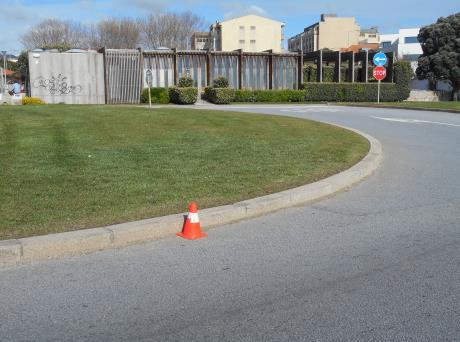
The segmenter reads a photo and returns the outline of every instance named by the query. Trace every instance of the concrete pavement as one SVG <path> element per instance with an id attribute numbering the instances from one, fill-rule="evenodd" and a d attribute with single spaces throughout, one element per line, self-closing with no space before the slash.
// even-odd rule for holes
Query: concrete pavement
<path id="1" fill-rule="evenodd" d="M 38 263 L 0 271 L 0 339 L 7 341 L 140 341 L 307 341 L 456 341 L 460 335 L 460 185 L 458 178 L 460 156 L 460 116 L 453 114 L 398 110 L 320 106 L 231 106 L 218 108 L 296 116 L 341 124 L 367 132 L 381 141 L 385 152 L 383 163 L 375 175 L 347 191 L 315 204 L 294 208 L 209 231 L 210 238 L 191 242 L 173 238 L 117 250 L 109 250 L 85 256 Z M 389 118 L 397 121 L 377 119 L 373 117 Z"/>

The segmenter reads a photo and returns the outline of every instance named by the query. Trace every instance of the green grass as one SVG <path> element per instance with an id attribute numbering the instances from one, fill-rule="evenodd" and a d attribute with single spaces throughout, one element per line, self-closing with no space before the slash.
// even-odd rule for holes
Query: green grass
<path id="1" fill-rule="evenodd" d="M 376 106 L 387 107 L 385 106 L 391 107 L 412 108 L 419 109 L 417 108 L 428 109 L 451 110 L 460 112 L 460 101 L 453 102 L 453 101 L 428 102 L 415 102 L 410 101 L 406 102 L 384 102 L 379 104 L 375 103 L 340 103 L 347 105 L 355 105 L 370 106 L 368 105 Z"/>
<path id="2" fill-rule="evenodd" d="M 368 151 L 368 142 L 357 134 L 332 126 L 301 119 L 230 112 L 165 108 L 151 109 L 131 107 L 53 105 L 55 106 L 0 106 L 0 240 L 93 227 L 186 211 L 189 202 L 195 199 L 202 208 L 225 204 L 274 192 L 319 180 L 347 168 L 361 159 Z"/>

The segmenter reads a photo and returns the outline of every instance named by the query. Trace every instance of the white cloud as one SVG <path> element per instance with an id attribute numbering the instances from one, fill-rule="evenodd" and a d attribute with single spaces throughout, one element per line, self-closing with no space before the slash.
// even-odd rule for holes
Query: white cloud
<path id="1" fill-rule="evenodd" d="M 227 19 L 236 17 L 250 14 L 254 14 L 264 16 L 268 16 L 267 11 L 259 6 L 254 4 L 249 6 L 245 4 L 238 2 L 233 2 L 231 3 L 225 3 L 221 6 L 224 11 L 224 18 Z"/>

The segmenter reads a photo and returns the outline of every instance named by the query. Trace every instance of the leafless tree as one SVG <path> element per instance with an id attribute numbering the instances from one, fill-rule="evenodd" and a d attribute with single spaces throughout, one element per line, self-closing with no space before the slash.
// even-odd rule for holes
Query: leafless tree
<path id="1" fill-rule="evenodd" d="M 103 20 L 89 26 L 83 26 L 79 23 L 54 19 L 47 19 L 32 28 L 20 38 L 25 49 L 42 48 L 56 48 L 62 51 L 71 48 L 90 48 L 97 49 L 103 47 L 116 49 L 144 47 L 146 49 L 165 47 L 184 49 L 190 48 L 190 38 L 194 32 L 208 30 L 204 19 L 190 12 L 178 13 L 160 13 L 140 19 L 118 19 L 114 18 Z"/>
<path id="2" fill-rule="evenodd" d="M 140 41 L 140 28 L 138 22 L 132 19 L 127 18 L 123 19 L 117 19 L 114 18 L 101 21 L 98 24 L 92 25 L 89 31 L 89 43 L 92 48 L 99 48 L 103 47 L 115 49 L 131 49 L 139 47 Z"/>
<path id="3" fill-rule="evenodd" d="M 184 49 L 190 48 L 190 38 L 194 32 L 206 30 L 207 26 L 205 20 L 201 17 L 195 15 L 191 12 L 185 12 L 180 14 L 172 13 L 162 13 L 149 16 L 139 21 L 142 35 L 142 41 L 144 48 L 149 49 L 161 47 Z"/>
<path id="4" fill-rule="evenodd" d="M 55 48 L 61 50 L 65 50 L 71 48 L 83 48 L 87 46 L 87 33 L 85 29 L 81 24 L 69 21 L 64 21 L 56 19 L 46 19 L 33 27 L 21 37 L 21 41 L 25 49 L 44 48 Z"/>

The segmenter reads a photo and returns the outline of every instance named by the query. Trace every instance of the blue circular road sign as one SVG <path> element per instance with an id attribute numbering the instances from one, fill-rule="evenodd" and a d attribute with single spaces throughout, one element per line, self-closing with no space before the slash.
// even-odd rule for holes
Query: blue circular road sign
<path id="1" fill-rule="evenodd" d="M 378 52 L 378 53 L 374 55 L 373 60 L 374 64 L 377 66 L 384 66 L 387 62 L 388 59 L 384 52 Z"/>

